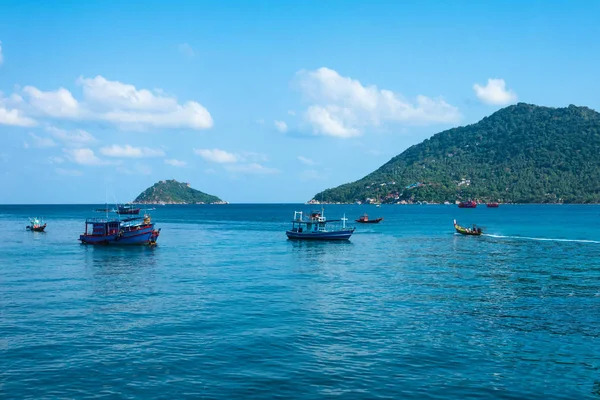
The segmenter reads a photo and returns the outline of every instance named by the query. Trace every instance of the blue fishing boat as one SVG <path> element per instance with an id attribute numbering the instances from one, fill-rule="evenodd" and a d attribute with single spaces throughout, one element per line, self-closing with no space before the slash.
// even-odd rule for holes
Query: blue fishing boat
<path id="1" fill-rule="evenodd" d="M 291 230 L 286 231 L 286 234 L 289 239 L 314 240 L 348 240 L 354 231 L 355 227 L 346 227 L 347 218 L 344 217 L 338 220 L 326 220 L 323 210 L 319 211 L 312 211 L 308 219 L 303 219 L 303 212 L 299 211 L 295 211 Z M 342 222 L 342 226 L 336 229 L 328 229 L 327 224 L 337 223 Z"/>
<path id="2" fill-rule="evenodd" d="M 85 223 L 85 233 L 81 235 L 79 239 L 82 244 L 90 244 L 94 245 L 98 244 L 107 245 L 155 245 L 158 237 L 160 233 L 160 229 L 156 230 L 149 215 L 144 215 L 144 217 L 135 217 L 123 219 L 95 218 L 88 218 Z"/>

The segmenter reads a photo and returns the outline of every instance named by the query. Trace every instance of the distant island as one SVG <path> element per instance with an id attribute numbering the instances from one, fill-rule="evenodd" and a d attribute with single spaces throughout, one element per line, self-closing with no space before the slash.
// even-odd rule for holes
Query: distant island
<path id="1" fill-rule="evenodd" d="M 341 203 L 413 203 L 420 202 L 437 203 L 470 200 L 515 203 L 600 203 L 600 114 L 590 108 L 571 105 L 565 108 L 552 108 L 520 103 L 502 109 L 474 124 L 441 132 L 401 153 L 372 173 L 357 181 L 326 190 L 314 196 L 312 202 Z"/>
<path id="2" fill-rule="evenodd" d="M 163 180 L 156 183 L 141 193 L 133 202 L 139 204 L 226 204 L 228 203 L 215 196 L 204 193 L 190 187 L 189 183 L 179 182 L 173 179 L 171 180 Z"/>

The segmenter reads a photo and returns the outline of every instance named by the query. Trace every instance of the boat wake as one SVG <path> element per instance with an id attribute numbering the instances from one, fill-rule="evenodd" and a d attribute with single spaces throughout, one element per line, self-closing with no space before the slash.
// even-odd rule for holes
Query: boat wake
<path id="1" fill-rule="evenodd" d="M 575 239 L 571 239 L 549 238 L 539 238 L 519 236 L 509 236 L 489 234 L 483 234 L 482 236 L 497 238 L 506 239 L 516 239 L 529 240 L 540 241 L 563 242 L 572 242 L 579 243 L 596 244 L 600 244 L 600 241 L 593 240 Z"/>

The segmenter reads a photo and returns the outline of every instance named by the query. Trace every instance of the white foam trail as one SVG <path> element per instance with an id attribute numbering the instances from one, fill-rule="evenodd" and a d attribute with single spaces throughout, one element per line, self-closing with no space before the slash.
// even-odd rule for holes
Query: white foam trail
<path id="1" fill-rule="evenodd" d="M 600 241 L 590 240 L 567 239 L 551 238 L 536 238 L 532 237 L 514 236 L 508 236 L 488 234 L 483 234 L 482 236 L 492 237 L 497 238 L 520 239 L 528 240 L 543 241 L 567 242 L 585 243 L 594 244 L 600 244 Z"/>

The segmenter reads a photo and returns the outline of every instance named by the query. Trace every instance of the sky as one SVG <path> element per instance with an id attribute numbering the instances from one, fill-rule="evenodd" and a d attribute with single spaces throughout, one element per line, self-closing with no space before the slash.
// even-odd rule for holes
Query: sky
<path id="1" fill-rule="evenodd" d="M 451 2 L 413 1 L 185 1 L 167 1 L 69 1 L 57 2 L 3 1 L 0 16 L 0 204 L 30 204 L 127 202 L 159 180 L 174 179 L 233 203 L 304 202 L 323 189 L 360 179 L 409 147 L 441 131 L 474 122 L 517 101 L 560 108 L 573 104 L 600 110 L 600 47 L 597 42 L 600 37 L 600 1 L 455 1 Z"/>

